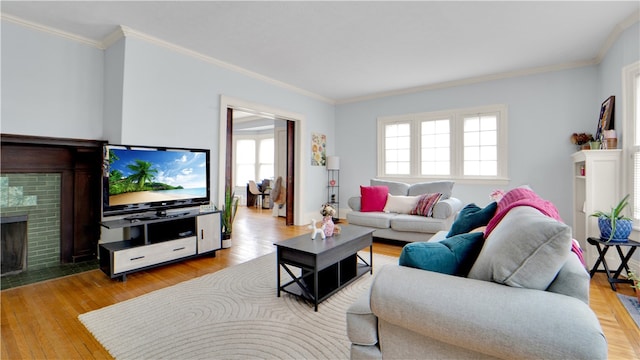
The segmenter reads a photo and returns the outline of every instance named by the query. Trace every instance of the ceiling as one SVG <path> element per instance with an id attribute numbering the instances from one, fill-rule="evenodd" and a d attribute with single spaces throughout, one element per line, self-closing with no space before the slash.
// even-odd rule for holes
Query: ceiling
<path id="1" fill-rule="evenodd" d="M 248 73 L 325 100 L 338 103 L 391 94 L 484 79 L 558 69 L 598 63 L 618 34 L 640 18 L 640 1 L 580 1 L 558 2 L 421 1 L 403 2 L 388 1 L 320 2 L 292 1 L 225 2 L 217 1 L 4 1 L 0 2 L 3 17 L 42 25 L 101 43 L 122 26 L 217 60 Z"/>

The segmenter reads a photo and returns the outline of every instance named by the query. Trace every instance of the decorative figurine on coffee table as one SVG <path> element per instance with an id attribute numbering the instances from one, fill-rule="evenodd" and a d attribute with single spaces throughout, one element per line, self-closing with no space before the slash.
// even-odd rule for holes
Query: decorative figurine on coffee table
<path id="1" fill-rule="evenodd" d="M 333 221 L 333 217 L 336 213 L 336 211 L 329 203 L 322 205 L 321 214 L 323 217 L 323 222 L 325 226 L 324 232 L 325 236 L 329 237 L 335 235 L 333 234 L 339 233 L 339 227 L 335 226 Z"/>
<path id="2" fill-rule="evenodd" d="M 319 222 L 314 219 L 311 219 L 311 223 L 308 227 L 312 229 L 311 238 L 313 240 L 315 240 L 316 234 L 320 234 L 323 241 L 326 237 L 325 232 L 326 224 L 323 222 Z"/>

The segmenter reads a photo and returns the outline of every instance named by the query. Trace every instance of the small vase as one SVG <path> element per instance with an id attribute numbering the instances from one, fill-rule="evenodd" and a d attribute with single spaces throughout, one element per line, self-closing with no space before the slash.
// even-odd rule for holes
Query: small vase
<path id="1" fill-rule="evenodd" d="M 330 237 L 333 235 L 335 226 L 334 224 L 331 216 L 325 216 L 323 219 L 323 224 L 324 222 L 325 226 L 324 232 L 326 237 Z"/>
<path id="2" fill-rule="evenodd" d="M 590 141 L 590 146 L 591 150 L 595 150 L 600 149 L 601 145 L 600 141 Z"/>

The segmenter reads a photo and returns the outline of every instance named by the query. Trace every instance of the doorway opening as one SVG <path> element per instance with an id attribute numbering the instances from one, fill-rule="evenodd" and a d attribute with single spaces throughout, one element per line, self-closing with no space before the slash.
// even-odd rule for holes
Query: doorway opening
<path id="1" fill-rule="evenodd" d="M 300 159 L 296 155 L 300 136 L 302 116 L 222 96 L 221 101 L 221 118 L 227 121 L 221 121 L 220 140 L 220 165 L 224 164 L 224 172 L 221 168 L 219 187 L 219 198 L 224 198 L 225 189 L 231 188 L 245 205 L 253 199 L 248 190 L 248 182 L 251 180 L 263 183 L 272 190 L 278 178 L 282 178 L 280 182 L 283 195 L 279 198 L 279 203 L 275 203 L 275 199 L 266 195 L 262 197 L 262 207 L 268 211 L 272 211 L 274 216 L 284 217 L 286 225 L 294 225 L 300 217 L 300 197 L 296 179 L 300 179 Z M 260 147 L 271 152 L 265 159 L 260 159 Z"/>

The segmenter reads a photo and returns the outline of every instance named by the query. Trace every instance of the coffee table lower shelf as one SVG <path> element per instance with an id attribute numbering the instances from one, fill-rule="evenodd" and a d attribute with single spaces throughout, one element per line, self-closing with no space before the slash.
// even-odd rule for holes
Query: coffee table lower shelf
<path id="1" fill-rule="evenodd" d="M 282 291 L 300 297 L 313 304 L 315 311 L 318 311 L 318 304 L 350 283 L 367 272 L 373 273 L 373 256 L 372 235 L 373 229 L 351 225 L 344 225 L 340 233 L 322 240 L 315 240 L 306 234 L 275 243 L 277 262 L 277 277 L 276 281 L 278 298 Z M 370 251 L 368 261 L 361 257 L 358 252 L 366 248 Z M 285 279 L 281 279 L 281 275 L 285 275 Z M 291 280 L 286 279 L 287 275 Z"/>
<path id="2" fill-rule="evenodd" d="M 300 297 L 317 306 L 317 303 L 320 303 L 368 272 L 372 271 L 371 265 L 358 256 L 357 256 L 363 263 L 358 262 L 355 267 L 355 271 L 340 271 L 345 262 L 357 261 L 351 257 L 340 262 L 326 269 L 322 270 L 318 273 L 318 302 L 314 297 L 314 278 L 313 269 L 305 268 L 289 264 L 279 264 L 289 272 L 289 275 L 293 277 L 290 266 L 301 268 L 302 274 L 289 282 L 286 283 L 280 287 L 281 291 Z"/>

